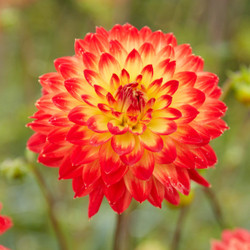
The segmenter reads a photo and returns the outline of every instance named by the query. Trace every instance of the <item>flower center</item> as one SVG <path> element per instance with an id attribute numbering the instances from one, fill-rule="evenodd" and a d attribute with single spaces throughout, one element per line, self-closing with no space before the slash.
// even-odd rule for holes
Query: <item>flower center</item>
<path id="1" fill-rule="evenodd" d="M 143 111 L 146 104 L 146 96 L 142 89 L 138 89 L 139 84 L 137 83 L 130 83 L 125 85 L 118 88 L 116 96 L 118 101 L 120 104 L 120 111 L 132 116 L 137 116 Z"/>

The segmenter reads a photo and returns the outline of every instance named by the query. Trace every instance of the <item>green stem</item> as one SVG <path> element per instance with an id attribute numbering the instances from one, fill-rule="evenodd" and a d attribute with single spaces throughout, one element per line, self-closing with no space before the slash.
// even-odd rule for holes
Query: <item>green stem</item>
<path id="1" fill-rule="evenodd" d="M 129 221 L 129 213 L 127 212 L 122 213 L 124 214 L 118 215 L 117 216 L 117 220 L 116 229 L 115 233 L 113 250 L 125 250 L 129 249 L 128 231 Z"/>
<path id="2" fill-rule="evenodd" d="M 211 206 L 213 210 L 214 215 L 218 223 L 222 230 L 226 228 L 226 224 L 223 217 L 221 208 L 219 203 L 215 194 L 211 188 L 204 188 L 203 190 L 207 197 L 209 202 L 210 202 Z"/>
<path id="3" fill-rule="evenodd" d="M 171 250 L 178 250 L 179 246 L 179 243 L 181 239 L 181 237 L 183 226 L 184 223 L 188 213 L 189 205 L 180 208 L 179 215 L 176 226 L 172 242 L 171 246 Z"/>
<path id="4" fill-rule="evenodd" d="M 47 206 L 48 210 L 48 214 L 58 242 L 59 248 L 61 250 L 69 250 L 69 249 L 66 242 L 65 236 L 64 236 L 54 210 L 54 201 L 53 197 L 48 188 L 44 179 L 42 175 L 39 171 L 37 165 L 36 167 L 33 163 L 29 163 L 30 168 L 31 168 L 34 175 L 40 187 L 42 193 L 45 199 Z"/>

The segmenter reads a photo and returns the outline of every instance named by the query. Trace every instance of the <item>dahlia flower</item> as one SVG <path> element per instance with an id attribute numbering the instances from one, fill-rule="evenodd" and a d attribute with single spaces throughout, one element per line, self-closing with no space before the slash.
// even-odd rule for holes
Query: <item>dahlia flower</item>
<path id="1" fill-rule="evenodd" d="M 89 218 L 97 212 L 105 195 L 112 209 L 120 214 L 128 208 L 132 198 L 141 203 L 146 200 L 156 207 L 161 207 L 163 199 L 173 204 L 179 204 L 179 193 L 189 195 L 191 179 L 208 188 L 209 184 L 197 171 L 212 166 L 216 163 L 216 156 L 208 142 L 221 135 L 227 127 L 224 121 L 219 118 L 226 112 L 226 106 L 219 99 L 221 92 L 218 83 L 218 78 L 215 74 L 203 71 L 203 61 L 201 57 L 193 55 L 191 48 L 188 44 L 177 45 L 176 39 L 172 33 L 165 34 L 160 31 L 152 32 L 147 26 L 139 30 L 129 24 L 116 25 L 109 31 L 97 26 L 96 33 L 88 33 L 84 39 L 75 40 L 75 55 L 54 60 L 56 72 L 44 74 L 39 78 L 42 89 L 42 97 L 36 102 L 37 112 L 31 117 L 36 119 L 27 125 L 36 132 L 29 140 L 27 145 L 30 150 L 39 153 L 38 162 L 50 167 L 59 167 L 59 179 L 71 179 L 75 197 L 89 196 Z"/>
<path id="2" fill-rule="evenodd" d="M 211 250 L 250 250 L 250 232 L 244 229 L 238 228 L 239 229 L 231 230 L 224 230 L 222 233 L 222 241 L 213 240 Z"/>
<path id="3" fill-rule="evenodd" d="M 10 217 L 0 215 L 0 235 L 2 234 L 6 231 L 12 226 L 12 222 L 11 218 L 8 218 Z M 0 250 L 9 250 L 9 249 L 1 245 L 0 246 Z M 0 202 L 0 210 L 2 209 L 2 205 Z"/>

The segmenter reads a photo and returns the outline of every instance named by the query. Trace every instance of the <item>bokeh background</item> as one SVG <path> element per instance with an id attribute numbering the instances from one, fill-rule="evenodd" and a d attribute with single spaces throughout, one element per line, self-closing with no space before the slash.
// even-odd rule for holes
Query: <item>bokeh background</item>
<path id="1" fill-rule="evenodd" d="M 54 70 L 53 62 L 55 58 L 74 54 L 74 38 L 83 38 L 86 33 L 95 31 L 95 26 L 102 26 L 108 30 L 115 24 L 128 22 L 140 28 L 146 25 L 155 30 L 160 29 L 164 32 L 173 32 L 179 43 L 191 43 L 194 53 L 203 57 L 205 61 L 205 70 L 216 73 L 220 78 L 220 85 L 231 80 L 234 71 L 234 86 L 246 85 L 238 96 L 235 90 L 230 90 L 225 100 L 228 110 L 225 119 L 231 129 L 212 143 L 218 156 L 219 161 L 215 168 L 204 172 L 211 184 L 223 211 L 224 219 L 229 227 L 241 227 L 250 229 L 250 180 L 249 108 L 238 98 L 250 89 L 245 82 L 250 81 L 250 71 L 245 68 L 243 77 L 240 74 L 242 65 L 249 66 L 250 62 L 250 0 L 70 0 L 0 0 L 0 201 L 5 205 L 1 213 L 12 217 L 14 224 L 13 228 L 0 237 L 0 244 L 7 246 L 13 250 L 59 250 L 54 232 L 49 219 L 46 203 L 34 176 L 26 163 L 26 141 L 33 132 L 24 126 L 31 120 L 27 117 L 36 111 L 33 103 L 40 97 L 40 86 L 38 82 L 38 76 Z M 70 181 L 57 181 L 58 170 L 37 165 L 55 199 L 54 208 L 71 250 L 111 250 L 116 216 L 105 201 L 97 215 L 89 221 L 87 217 L 88 198 L 74 199 Z M 145 202 L 131 213 L 130 224 L 131 249 L 142 250 L 160 250 L 169 249 L 179 214 L 179 210 L 170 208 L 164 204 L 161 210 L 156 208 Z M 211 238 L 220 238 L 221 228 L 214 216 L 210 203 L 201 187 L 196 187 L 194 194 L 194 198 L 182 229 L 182 236 L 179 249 L 204 250 L 209 248 Z"/>

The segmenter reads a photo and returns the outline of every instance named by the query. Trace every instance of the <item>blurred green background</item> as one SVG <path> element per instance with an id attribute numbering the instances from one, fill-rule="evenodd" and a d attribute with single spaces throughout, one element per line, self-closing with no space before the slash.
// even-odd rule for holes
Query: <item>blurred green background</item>
<path id="1" fill-rule="evenodd" d="M 27 140 L 33 132 L 24 126 L 31 120 L 27 117 L 35 112 L 34 102 L 40 97 L 40 86 L 38 82 L 38 76 L 54 70 L 53 62 L 55 58 L 74 54 L 74 38 L 83 38 L 86 33 L 95 31 L 95 26 L 102 26 L 108 30 L 115 24 L 128 22 L 140 28 L 146 25 L 153 30 L 160 29 L 164 32 L 173 32 L 179 43 L 190 43 L 195 54 L 203 56 L 205 63 L 205 70 L 216 73 L 220 78 L 221 86 L 226 81 L 231 72 L 237 72 L 242 65 L 250 66 L 250 0 L 77 0 L 0 0 L 0 201 L 4 206 L 2 213 L 13 217 L 14 227 L 0 237 L 0 243 L 14 250 L 55 250 L 59 249 L 48 215 L 47 207 L 36 180 L 23 160 Z M 219 161 L 216 168 L 205 171 L 206 177 L 211 183 L 221 205 L 225 220 L 231 227 L 241 227 L 250 229 L 250 181 L 249 109 L 237 99 L 234 91 L 230 91 L 225 100 L 228 110 L 225 119 L 231 128 L 223 136 L 213 142 Z M 88 198 L 74 199 L 70 181 L 57 181 L 59 170 L 38 166 L 55 198 L 54 208 L 71 249 L 76 250 L 102 250 L 111 249 L 116 216 L 105 201 L 97 215 L 89 221 L 87 217 Z M 165 205 L 160 210 L 145 202 L 132 212 L 130 224 L 131 249 L 142 250 L 160 250 L 169 249 L 179 213 L 177 209 L 171 209 Z M 197 187 L 195 191 L 195 197 L 183 227 L 179 250 L 201 250 L 209 248 L 211 238 L 220 238 L 221 229 L 213 214 L 211 206 L 201 188 Z M 244 79 L 250 80 L 249 71 Z M 238 84 L 237 76 L 234 85 Z"/>

